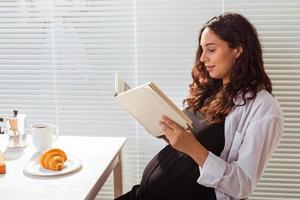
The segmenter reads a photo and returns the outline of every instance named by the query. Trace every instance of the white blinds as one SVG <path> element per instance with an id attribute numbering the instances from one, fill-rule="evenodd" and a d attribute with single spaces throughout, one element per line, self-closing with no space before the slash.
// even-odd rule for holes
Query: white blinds
<path id="1" fill-rule="evenodd" d="M 59 126 L 61 134 L 70 135 L 119 136 L 124 136 L 128 138 L 124 153 L 125 186 L 137 181 L 136 169 L 137 163 L 136 129 L 134 121 L 128 115 L 112 98 L 114 87 L 114 73 L 119 72 L 131 85 L 135 85 L 134 23 L 134 1 L 112 0 L 4 0 L 0 2 L 0 115 L 9 114 L 16 108 L 21 113 L 28 114 L 28 124 L 40 121 L 47 121 L 55 123 Z M 100 195 L 101 199 L 111 199 L 113 192 L 112 184 L 108 183 Z"/>
<path id="2" fill-rule="evenodd" d="M 300 200 L 300 177 L 299 173 L 300 161 L 300 116 L 299 112 L 300 92 L 300 28 L 300 2 L 296 0 L 278 1 L 280 0 L 261 1 L 257 0 L 251 1 L 225 0 L 225 11 L 235 11 L 243 14 L 249 18 L 254 24 L 259 32 L 263 47 L 265 64 L 267 71 L 271 78 L 273 83 L 274 94 L 280 102 L 283 108 L 285 119 L 285 127 L 283 136 L 281 142 L 256 189 L 251 199 L 256 200 Z"/>
<path id="3" fill-rule="evenodd" d="M 34 3 L 14 1 L 5 1 L 0 3 L 0 81 L 0 103 L 1 113 L 11 113 L 12 109 L 16 109 L 26 113 L 30 110 L 30 114 L 35 116 L 44 120 L 55 120 L 55 106 L 53 77 L 51 34 L 50 20 L 47 16 L 47 7 L 42 3 Z"/>

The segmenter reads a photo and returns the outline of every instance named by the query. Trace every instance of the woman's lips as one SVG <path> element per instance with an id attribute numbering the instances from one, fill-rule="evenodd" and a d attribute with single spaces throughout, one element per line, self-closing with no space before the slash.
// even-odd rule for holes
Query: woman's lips
<path id="1" fill-rule="evenodd" d="M 212 71 L 215 66 L 206 66 L 206 68 L 208 72 Z"/>

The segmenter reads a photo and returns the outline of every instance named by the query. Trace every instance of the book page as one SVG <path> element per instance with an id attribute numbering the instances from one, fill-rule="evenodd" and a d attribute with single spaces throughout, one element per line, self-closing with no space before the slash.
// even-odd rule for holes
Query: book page
<path id="1" fill-rule="evenodd" d="M 123 81 L 119 75 L 117 74 L 115 74 L 115 91 L 114 96 L 115 96 L 130 89 L 131 89 L 127 83 Z"/>
<path id="2" fill-rule="evenodd" d="M 170 104 L 171 101 L 166 101 L 166 97 L 162 98 L 159 94 L 150 87 L 150 82 L 122 93 L 115 97 L 119 102 L 149 133 L 156 137 L 163 135 L 161 129 L 159 125 L 159 121 L 162 115 L 166 115 L 167 116 L 176 122 L 185 129 L 189 128 L 190 123 L 190 119 L 178 108 L 174 105 Z"/>
<path id="3" fill-rule="evenodd" d="M 158 86 L 157 86 L 152 82 L 150 82 L 149 86 L 151 87 L 154 93 L 158 95 L 158 96 L 162 98 L 162 101 L 169 105 L 174 111 L 175 112 L 183 118 L 189 123 L 187 124 L 192 124 L 192 122 L 190 118 L 175 105 L 174 102 L 173 102 L 160 90 Z"/>

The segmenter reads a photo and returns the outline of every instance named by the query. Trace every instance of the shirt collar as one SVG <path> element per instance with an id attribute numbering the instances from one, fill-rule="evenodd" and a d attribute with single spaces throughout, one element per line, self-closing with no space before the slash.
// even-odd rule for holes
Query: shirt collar
<path id="1" fill-rule="evenodd" d="M 245 103 L 242 97 L 243 97 L 242 93 L 240 91 L 235 98 L 233 100 L 234 104 L 238 106 L 242 105 L 246 104 Z M 251 97 L 251 93 L 249 92 L 248 91 L 245 95 L 245 97 L 246 99 L 250 97 Z"/>

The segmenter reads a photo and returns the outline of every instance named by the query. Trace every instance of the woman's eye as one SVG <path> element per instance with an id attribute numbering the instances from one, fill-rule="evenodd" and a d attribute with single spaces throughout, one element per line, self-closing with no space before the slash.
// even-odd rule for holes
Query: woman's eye
<path id="1" fill-rule="evenodd" d="M 212 53 L 213 51 L 214 53 L 215 49 L 208 49 L 208 51 Z"/>

